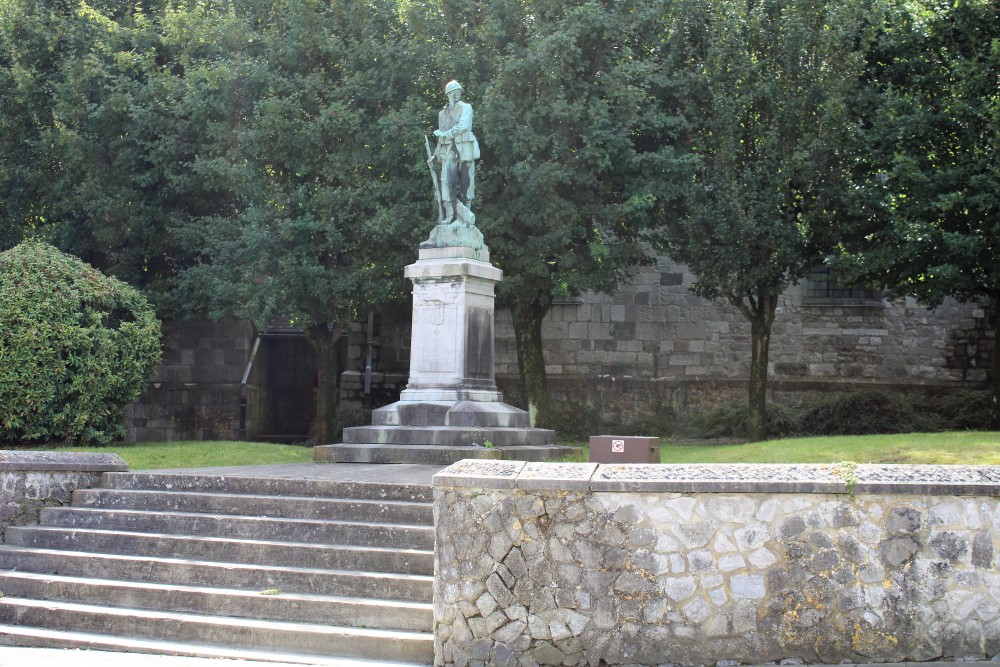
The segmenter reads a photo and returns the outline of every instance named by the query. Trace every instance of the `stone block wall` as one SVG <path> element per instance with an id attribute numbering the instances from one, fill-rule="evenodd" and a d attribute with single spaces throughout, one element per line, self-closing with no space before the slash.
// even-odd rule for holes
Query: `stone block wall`
<path id="1" fill-rule="evenodd" d="M 0 543 L 8 526 L 36 525 L 43 507 L 69 504 L 74 490 L 98 486 L 102 472 L 128 470 L 127 464 L 117 454 L 62 452 L 41 452 L 18 450 L 0 451 Z"/>
<path id="2" fill-rule="evenodd" d="M 667 258 L 659 258 L 654 265 L 642 268 L 615 295 L 585 294 L 572 303 L 554 304 L 543 324 L 544 351 L 549 387 L 557 405 L 574 416 L 582 414 L 596 422 L 592 428 L 616 427 L 624 422 L 665 432 L 692 410 L 745 400 L 750 354 L 750 325 L 727 303 L 708 301 L 690 292 L 695 276 Z M 770 347 L 770 387 L 774 400 L 795 400 L 814 392 L 865 387 L 935 391 L 976 388 L 986 384 L 993 335 L 988 326 L 988 315 L 982 307 L 950 301 L 931 311 L 908 299 L 811 299 L 807 281 L 787 289 L 779 305 Z M 376 371 L 406 375 L 408 370 L 409 310 L 398 309 L 376 320 Z M 495 329 L 496 380 L 507 401 L 524 407 L 518 390 L 518 366 L 510 311 L 497 305 Z M 367 326 L 361 322 L 351 330 L 349 370 L 362 372 Z"/>
<path id="3" fill-rule="evenodd" d="M 254 338 L 253 328 L 249 323 L 233 320 L 185 320 L 164 323 L 163 351 L 161 361 L 150 380 L 147 391 L 129 406 L 126 415 L 127 440 L 132 441 L 152 441 L 237 439 L 240 426 L 240 386 Z"/>
<path id="4" fill-rule="evenodd" d="M 731 306 L 697 297 L 689 289 L 695 278 L 684 267 L 661 257 L 654 266 L 644 267 L 614 295 L 584 294 L 575 302 L 554 305 L 543 323 L 544 352 L 550 389 L 557 407 L 573 418 L 586 417 L 592 434 L 629 425 L 634 432 L 666 433 L 693 411 L 745 400 L 750 353 L 749 326 Z M 912 299 L 851 301 L 810 299 L 807 284 L 795 285 L 783 295 L 774 326 L 770 352 L 770 389 L 773 400 L 798 400 L 811 393 L 863 387 L 933 391 L 978 388 L 986 384 L 994 341 L 984 308 L 950 301 L 933 311 L 918 306 Z M 255 336 L 250 324 L 227 320 L 170 322 L 165 325 L 164 357 L 147 393 L 130 407 L 127 425 L 130 440 L 238 437 L 240 422 L 240 383 Z M 341 389 L 342 404 L 347 411 L 360 411 L 397 401 L 409 373 L 410 307 L 408 303 L 390 307 L 374 316 L 370 332 L 367 318 L 347 327 Z M 510 311 L 499 306 L 494 313 L 496 380 L 507 401 L 524 408 L 518 389 L 518 369 Z M 292 427 L 273 425 L 271 417 L 293 412 L 278 402 L 293 392 L 263 382 L 252 395 L 248 433 L 278 432 Z M 371 339 L 374 375 L 371 393 L 365 394 L 360 384 Z M 303 378 L 297 405 L 309 403 L 314 379 Z M 286 325 L 286 334 L 302 333 Z"/>
<path id="5" fill-rule="evenodd" d="M 734 665 L 786 661 L 811 663 L 927 661 L 939 658 L 1000 659 L 1000 467 L 906 466 L 643 466 L 463 461 L 440 472 L 434 479 L 436 546 L 434 611 L 437 665 Z"/>
<path id="6" fill-rule="evenodd" d="M 709 301 L 689 292 L 695 277 L 682 266 L 662 257 L 655 265 L 643 268 L 615 295 L 584 294 L 577 303 L 554 305 L 542 326 L 550 388 L 558 405 L 596 408 L 604 422 L 620 424 L 622 415 L 640 423 L 668 413 L 683 414 L 689 410 L 744 399 L 750 359 L 750 330 L 743 316 L 726 303 Z M 811 300 L 806 282 L 789 288 L 782 296 L 772 333 L 768 371 L 775 397 L 858 387 L 914 388 L 932 390 L 979 387 L 986 383 L 993 340 L 984 308 L 950 301 L 931 311 L 910 300 Z M 517 402 L 517 359 L 509 310 L 497 309 L 497 378 L 506 395 Z"/>

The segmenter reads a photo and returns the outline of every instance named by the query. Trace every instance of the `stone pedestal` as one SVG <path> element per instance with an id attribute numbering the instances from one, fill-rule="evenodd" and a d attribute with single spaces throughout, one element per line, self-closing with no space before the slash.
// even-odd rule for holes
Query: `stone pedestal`
<path id="1" fill-rule="evenodd" d="M 342 444 L 314 447 L 314 460 L 333 462 L 418 463 L 447 464 L 467 458 L 502 458 L 534 461 L 562 457 L 577 450 L 554 445 L 554 431 L 530 427 L 529 416 L 525 411 L 504 403 L 495 382 L 494 343 L 494 287 L 502 278 L 502 271 L 490 265 L 488 249 L 480 243 L 478 247 L 436 247 L 433 233 L 429 242 L 422 244 L 417 262 L 406 267 L 405 276 L 414 282 L 409 380 L 399 402 L 373 411 L 372 425 L 345 429 Z"/>
<path id="2" fill-rule="evenodd" d="M 496 402 L 503 399 L 495 384 L 494 355 L 494 288 L 502 279 L 502 272 L 488 263 L 488 252 L 461 247 L 420 249 L 419 262 L 406 267 L 404 276 L 413 281 L 413 301 L 410 370 L 407 388 L 402 392 L 401 401 L 471 401 Z"/>

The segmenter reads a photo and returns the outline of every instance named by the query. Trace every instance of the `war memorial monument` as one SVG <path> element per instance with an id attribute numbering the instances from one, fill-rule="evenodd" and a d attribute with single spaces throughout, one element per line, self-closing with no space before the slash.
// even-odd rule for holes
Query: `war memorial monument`
<path id="1" fill-rule="evenodd" d="M 561 457 L 575 450 L 555 445 L 554 431 L 531 427 L 528 412 L 505 403 L 495 381 L 494 354 L 494 311 L 495 285 L 502 280 L 503 272 L 490 263 L 488 246 L 476 224 L 472 207 L 475 191 L 475 161 L 480 157 L 479 144 L 472 130 L 473 106 L 461 100 L 463 87 L 453 80 L 445 88 L 448 101 L 439 114 L 435 149 L 426 141 L 439 218 L 428 239 L 420 244 L 418 261 L 406 267 L 404 275 L 413 282 L 412 326 L 408 385 L 397 402 L 373 411 L 372 425 L 344 429 L 343 443 L 315 447 L 314 460 L 326 462 L 430 463 L 446 464 L 469 458 L 511 459 L 535 461 Z"/>

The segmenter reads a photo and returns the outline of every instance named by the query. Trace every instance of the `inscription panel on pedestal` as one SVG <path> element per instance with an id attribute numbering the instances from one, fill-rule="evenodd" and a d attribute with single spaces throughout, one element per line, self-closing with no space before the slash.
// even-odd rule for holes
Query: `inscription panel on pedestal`
<path id="1" fill-rule="evenodd" d="M 414 285 L 413 354 L 416 361 L 416 371 L 423 373 L 454 373 L 457 369 L 457 342 L 456 337 L 458 320 L 457 301 L 461 295 L 462 285 L 456 282 L 441 282 L 421 283 Z"/>

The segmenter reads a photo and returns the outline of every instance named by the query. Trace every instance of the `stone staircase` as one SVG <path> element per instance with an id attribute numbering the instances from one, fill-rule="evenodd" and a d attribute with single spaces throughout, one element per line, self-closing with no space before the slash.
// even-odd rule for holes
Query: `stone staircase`
<path id="1" fill-rule="evenodd" d="M 44 508 L 39 526 L 8 528 L 0 553 L 0 645 L 67 647 L 312 664 L 341 664 L 344 658 L 423 664 L 433 663 L 432 602 L 434 528 L 428 486 L 180 474 L 105 473 L 102 488 L 75 491 L 72 506 Z"/>

